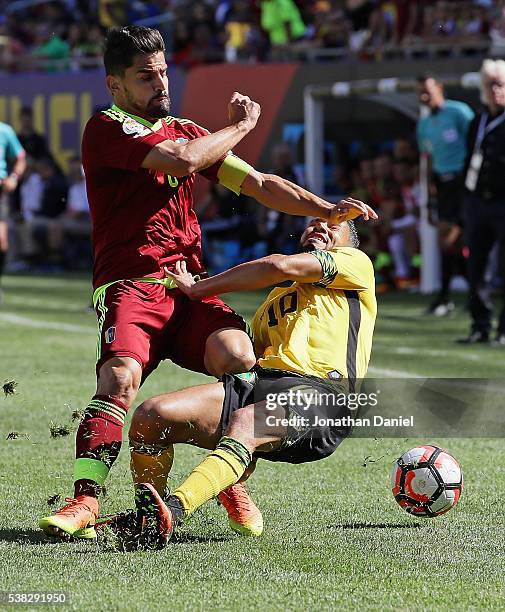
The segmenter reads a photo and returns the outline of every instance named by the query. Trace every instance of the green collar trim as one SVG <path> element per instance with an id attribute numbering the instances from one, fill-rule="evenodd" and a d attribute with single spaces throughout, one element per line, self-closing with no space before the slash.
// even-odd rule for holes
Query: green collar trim
<path id="1" fill-rule="evenodd" d="M 143 118 L 139 116 L 134 115 L 125 111 L 114 104 L 111 108 L 115 111 L 126 115 L 130 117 L 145 126 L 150 128 L 151 130 L 155 131 L 159 130 L 162 126 L 162 120 L 157 120 L 154 124 Z"/>

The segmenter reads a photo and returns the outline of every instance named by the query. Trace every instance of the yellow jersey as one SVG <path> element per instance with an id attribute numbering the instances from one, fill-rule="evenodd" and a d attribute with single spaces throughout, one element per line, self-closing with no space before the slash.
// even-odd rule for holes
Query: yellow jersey
<path id="1" fill-rule="evenodd" d="M 368 256 L 357 248 L 349 247 L 339 247 L 331 250 L 317 250 L 310 253 L 319 260 L 322 270 L 322 279 L 315 283 L 295 282 L 288 287 L 278 287 L 272 290 L 253 318 L 252 327 L 256 354 L 262 356 L 257 360 L 260 367 L 284 370 L 336 380 L 348 379 L 349 390 L 354 391 L 355 381 L 365 376 L 370 358 L 373 332 L 377 311 L 373 265 Z"/>

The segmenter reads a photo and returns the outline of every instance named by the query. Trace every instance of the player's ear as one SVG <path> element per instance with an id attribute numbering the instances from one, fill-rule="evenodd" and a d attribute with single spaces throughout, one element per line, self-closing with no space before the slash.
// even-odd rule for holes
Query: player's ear
<path id="1" fill-rule="evenodd" d="M 116 76 L 112 75 L 107 75 L 106 78 L 106 83 L 107 87 L 113 96 L 118 93 L 119 93 L 120 89 L 120 84 L 119 80 Z"/>

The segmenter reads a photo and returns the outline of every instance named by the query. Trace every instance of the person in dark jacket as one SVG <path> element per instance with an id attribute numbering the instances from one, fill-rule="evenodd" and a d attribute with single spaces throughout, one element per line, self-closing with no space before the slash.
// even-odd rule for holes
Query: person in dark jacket
<path id="1" fill-rule="evenodd" d="M 481 87 L 482 97 L 485 107 L 477 115 L 470 126 L 468 141 L 468 158 L 465 185 L 468 192 L 467 215 L 467 239 L 470 253 L 469 260 L 469 308 L 472 321 L 469 335 L 459 341 L 464 344 L 488 343 L 491 331 L 493 310 L 489 286 L 485 279 L 486 269 L 491 251 L 497 244 L 499 256 L 498 273 L 504 287 L 505 271 L 505 93 L 505 61 L 487 59 L 482 63 L 481 74 L 482 82 Z M 496 334 L 496 344 L 505 347 L 505 304 L 500 312 Z"/>

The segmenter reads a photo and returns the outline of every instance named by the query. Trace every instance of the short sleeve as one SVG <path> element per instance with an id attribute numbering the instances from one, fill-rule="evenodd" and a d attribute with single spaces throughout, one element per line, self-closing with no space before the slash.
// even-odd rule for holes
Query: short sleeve
<path id="1" fill-rule="evenodd" d="M 94 116 L 87 125 L 83 137 L 83 160 L 86 166 L 93 165 L 135 171 L 140 168 L 144 160 L 153 147 L 166 140 L 166 136 L 154 131 L 131 118 L 115 119 L 103 116 Z"/>
<path id="2" fill-rule="evenodd" d="M 462 104 L 461 107 L 462 113 L 465 119 L 466 123 L 470 123 L 473 118 L 474 118 L 475 114 L 472 108 L 466 104 Z"/>
<path id="3" fill-rule="evenodd" d="M 464 138 L 466 138 L 470 124 L 473 119 L 475 115 L 473 110 L 467 105 L 462 103 L 458 108 L 457 118 L 460 131 Z"/>
<path id="4" fill-rule="evenodd" d="M 12 127 L 7 125 L 6 127 L 5 125 L 7 141 L 6 152 L 8 158 L 15 158 L 25 152 L 17 136 Z"/>
<path id="5" fill-rule="evenodd" d="M 363 290 L 373 287 L 375 282 L 372 262 L 367 255 L 358 249 L 350 247 L 345 247 L 334 250 L 320 250 L 312 251 L 311 254 L 317 258 L 321 265 L 322 271 L 322 279 L 312 285 L 319 287 L 346 290 Z"/>

